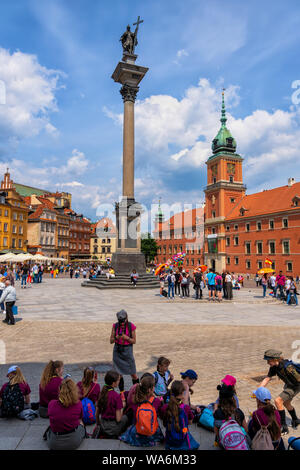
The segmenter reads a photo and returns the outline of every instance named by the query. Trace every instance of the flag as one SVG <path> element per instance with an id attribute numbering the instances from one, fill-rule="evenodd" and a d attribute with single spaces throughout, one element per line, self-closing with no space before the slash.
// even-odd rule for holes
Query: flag
<path id="1" fill-rule="evenodd" d="M 265 261 L 266 264 L 272 265 L 273 263 L 270 259 L 266 258 Z"/>

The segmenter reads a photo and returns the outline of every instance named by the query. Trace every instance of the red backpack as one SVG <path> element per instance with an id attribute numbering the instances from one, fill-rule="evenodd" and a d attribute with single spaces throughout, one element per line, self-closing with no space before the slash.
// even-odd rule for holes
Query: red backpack
<path id="1" fill-rule="evenodd" d="M 152 404 L 154 400 L 154 396 L 148 401 L 143 402 L 138 408 L 136 414 L 136 429 L 137 433 L 143 435 L 147 436 L 151 436 L 155 434 L 158 428 L 158 424 L 157 415 L 156 411 Z"/>

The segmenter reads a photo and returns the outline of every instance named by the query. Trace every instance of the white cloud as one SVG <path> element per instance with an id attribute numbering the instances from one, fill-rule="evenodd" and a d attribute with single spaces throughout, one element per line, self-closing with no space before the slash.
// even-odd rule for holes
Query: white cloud
<path id="1" fill-rule="evenodd" d="M 52 135 L 57 135 L 57 130 L 50 121 L 50 113 L 58 110 L 55 94 L 58 88 L 58 81 L 64 74 L 60 71 L 48 69 L 40 64 L 36 56 L 18 51 L 12 53 L 6 49 L 0 48 L 0 80 L 2 80 L 5 86 L 5 104 L 0 106 L 0 136 L 7 139 L 11 138 L 20 139 L 26 137 L 31 137 L 38 134 L 43 130 Z"/>
<path id="2" fill-rule="evenodd" d="M 161 175 L 163 181 L 166 170 L 175 176 L 177 170 L 202 167 L 211 154 L 211 143 L 220 128 L 221 92 L 206 79 L 201 78 L 197 86 L 191 86 L 186 90 L 182 99 L 167 95 L 154 95 L 136 103 L 135 113 L 137 161 L 141 167 L 156 169 L 156 173 Z M 257 109 L 242 118 L 236 118 L 228 111 L 239 103 L 239 87 L 231 85 L 227 88 L 225 95 L 227 114 L 227 125 L 237 142 L 237 152 L 244 157 L 244 182 L 250 181 L 250 187 L 256 187 L 257 181 L 262 179 L 264 174 L 269 174 L 270 166 L 273 172 L 281 166 L 280 175 L 282 179 L 278 184 L 284 184 L 294 162 L 298 161 L 298 145 L 300 138 L 300 109 L 294 107 L 288 110 L 276 109 L 272 111 Z M 120 116 L 109 111 L 108 115 L 120 125 L 122 121 Z M 284 160 L 284 169 L 281 165 Z"/>

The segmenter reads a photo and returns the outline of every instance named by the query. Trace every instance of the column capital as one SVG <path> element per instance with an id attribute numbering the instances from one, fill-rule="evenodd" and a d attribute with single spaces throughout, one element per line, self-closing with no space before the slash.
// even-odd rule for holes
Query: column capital
<path id="1" fill-rule="evenodd" d="M 139 89 L 139 87 L 129 86 L 131 85 L 125 84 L 124 84 L 120 90 L 124 103 L 127 101 L 132 101 L 134 104 L 136 97 L 137 93 Z"/>

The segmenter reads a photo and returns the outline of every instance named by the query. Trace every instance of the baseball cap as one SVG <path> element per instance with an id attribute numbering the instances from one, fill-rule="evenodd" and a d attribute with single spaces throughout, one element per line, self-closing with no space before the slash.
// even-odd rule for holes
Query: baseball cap
<path id="1" fill-rule="evenodd" d="M 270 350 L 265 351 L 264 356 L 264 360 L 274 359 L 278 359 L 282 356 L 282 352 L 281 352 L 277 350 L 270 349 Z"/>
<path id="2" fill-rule="evenodd" d="M 236 384 L 236 380 L 235 377 L 234 377 L 230 375 L 226 375 L 221 381 L 223 383 L 227 386 L 234 386 Z"/>
<path id="3" fill-rule="evenodd" d="M 7 376 L 11 373 L 16 371 L 18 368 L 17 364 L 16 366 L 15 364 L 14 366 L 12 366 L 8 369 Z"/>
<path id="4" fill-rule="evenodd" d="M 126 320 L 127 318 L 127 313 L 126 311 L 122 309 L 121 311 L 117 312 L 117 318 L 119 321 Z"/>
<path id="5" fill-rule="evenodd" d="M 259 387 L 257 390 L 253 391 L 253 393 L 256 397 L 257 399 L 263 403 L 265 403 L 266 400 L 271 400 L 271 394 L 269 390 L 265 387 Z"/>
<path id="6" fill-rule="evenodd" d="M 198 378 L 198 377 L 195 371 L 190 369 L 188 370 L 184 371 L 186 372 L 182 372 L 179 374 L 183 377 L 187 377 L 191 379 L 192 380 L 197 380 Z"/>

